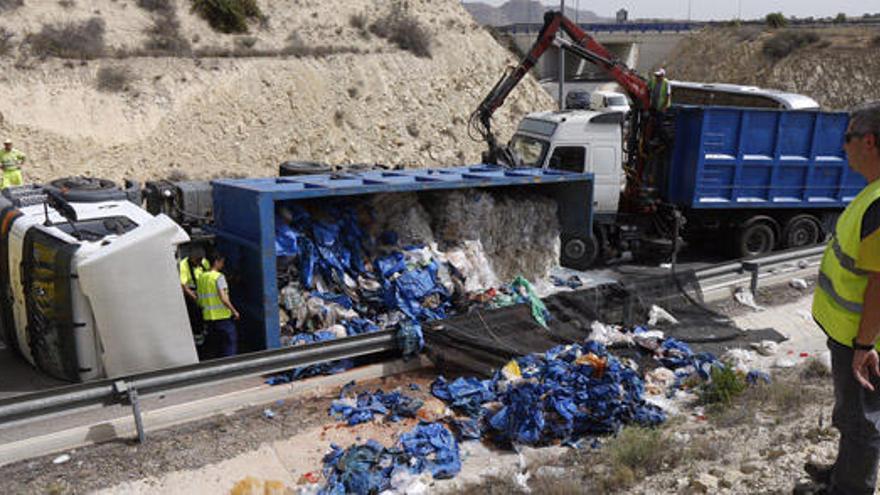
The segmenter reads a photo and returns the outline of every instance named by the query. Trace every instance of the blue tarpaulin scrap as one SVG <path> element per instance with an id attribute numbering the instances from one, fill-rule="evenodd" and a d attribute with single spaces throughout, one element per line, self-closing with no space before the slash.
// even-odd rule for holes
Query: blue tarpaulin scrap
<path id="1" fill-rule="evenodd" d="M 432 394 L 446 403 L 472 417 L 480 415 L 482 404 L 495 400 L 495 382 L 491 380 L 483 380 L 473 377 L 459 377 L 450 384 L 443 376 L 439 376 L 431 385 Z"/>
<path id="2" fill-rule="evenodd" d="M 335 418 L 346 421 L 349 426 L 371 421 L 377 415 L 384 415 L 387 421 L 397 422 L 401 417 L 413 418 L 424 403 L 420 400 L 395 391 L 387 393 L 377 389 L 374 393 L 362 392 L 355 397 L 347 396 L 347 388 L 343 388 L 339 398 L 331 403 L 329 414 Z"/>
<path id="3" fill-rule="evenodd" d="M 644 386 L 636 371 L 624 365 L 598 342 L 588 341 L 581 345 L 559 346 L 544 353 L 520 357 L 515 360 L 523 377 L 510 379 L 500 371 L 496 372 L 491 380 L 479 380 L 475 378 L 460 378 L 450 383 L 440 376 L 432 385 L 432 393 L 455 409 L 484 422 L 486 433 L 501 443 L 544 444 L 557 440 L 572 442 L 583 436 L 616 432 L 622 425 L 633 423 L 645 426 L 653 426 L 665 421 L 666 415 L 657 407 L 643 400 Z"/>
<path id="4" fill-rule="evenodd" d="M 391 478 L 397 470 L 405 470 L 413 474 L 419 474 L 425 471 L 430 471 L 435 479 L 454 477 L 461 469 L 461 464 L 458 443 L 446 427 L 438 423 L 422 422 L 409 432 L 402 434 L 397 445 L 387 448 L 372 439 L 361 445 L 353 445 L 346 450 L 331 444 L 331 451 L 323 458 L 325 482 L 318 494 L 324 495 L 363 494 L 377 494 L 391 488 Z"/>
<path id="5" fill-rule="evenodd" d="M 383 328 L 398 330 L 399 341 L 406 356 L 419 352 L 423 345 L 420 322 L 445 318 L 451 307 L 450 295 L 440 280 L 438 263 L 422 253 L 425 247 L 417 245 L 398 247 L 398 235 L 392 231 L 384 231 L 378 240 L 381 250 L 359 225 L 354 208 L 341 205 L 330 205 L 323 208 L 330 220 L 313 218 L 302 206 L 291 203 L 280 208 L 276 220 L 276 250 L 279 256 L 292 256 L 293 266 L 297 266 L 296 279 L 300 289 L 312 291 L 312 295 L 347 309 L 353 309 L 364 318 L 340 322 L 346 327 L 348 335 L 366 333 Z M 382 315 L 400 315 L 386 318 Z M 369 326 L 362 321 L 371 321 Z"/>

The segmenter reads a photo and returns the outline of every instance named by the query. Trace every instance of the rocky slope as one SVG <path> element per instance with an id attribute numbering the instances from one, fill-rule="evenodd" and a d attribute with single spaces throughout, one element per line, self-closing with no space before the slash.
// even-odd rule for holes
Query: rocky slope
<path id="1" fill-rule="evenodd" d="M 379 0 L 354 0 L 342 3 L 301 0 L 294 2 L 260 0 L 264 21 L 251 23 L 248 35 L 216 34 L 205 21 L 190 12 L 188 0 L 171 0 L 181 38 L 189 42 L 198 57 L 137 56 L 151 38 L 148 30 L 165 19 L 142 8 L 133 0 L 78 0 L 74 2 L 29 2 L 4 14 L 0 24 L 12 37 L 0 81 L 0 134 L 11 137 L 30 158 L 25 179 L 37 181 L 74 174 L 120 178 L 152 179 L 178 172 L 193 179 L 229 175 L 265 176 L 275 174 L 279 161 L 295 159 L 339 163 L 376 162 L 417 167 L 475 163 L 483 146 L 467 137 L 467 117 L 512 59 L 454 0 L 409 0 L 408 11 L 431 36 L 431 57 L 419 57 L 371 33 L 369 27 L 387 17 L 393 4 Z M 96 18 L 104 20 L 106 55 L 89 61 L 36 57 L 24 38 L 48 25 Z M 524 112 L 552 108 L 553 100 L 531 79 L 526 80 L 497 115 L 497 128 L 505 139 Z M 109 68 L 126 70 L 128 77 L 121 91 L 97 90 L 99 70 Z M 300 56 L 277 54 L 281 49 L 292 44 Z M 224 57 L 206 57 L 212 51 Z"/>
<path id="2" fill-rule="evenodd" d="M 772 88 L 808 95 L 818 101 L 823 108 L 845 110 L 864 102 L 880 99 L 880 60 L 870 54 L 875 53 L 880 46 L 877 29 L 870 27 L 834 27 L 810 29 L 800 28 L 780 31 L 763 29 L 756 26 L 705 29 L 692 35 L 680 43 L 676 50 L 669 58 L 667 68 L 672 79 L 712 82 L 724 82 Z M 782 45 L 781 54 L 788 50 L 785 45 L 798 36 L 806 36 L 813 40 L 780 57 L 773 57 L 765 53 L 765 47 Z"/>

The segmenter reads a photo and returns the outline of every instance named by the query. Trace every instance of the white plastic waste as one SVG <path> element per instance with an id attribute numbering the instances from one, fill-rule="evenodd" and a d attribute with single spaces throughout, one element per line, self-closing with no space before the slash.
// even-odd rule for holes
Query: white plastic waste
<path id="1" fill-rule="evenodd" d="M 766 308 L 757 304 L 754 299 L 754 295 L 748 289 L 742 288 L 738 288 L 734 293 L 734 299 L 738 302 L 743 305 L 751 308 L 757 311 L 762 311 Z"/>
<path id="2" fill-rule="evenodd" d="M 804 290 L 808 288 L 808 284 L 805 279 L 799 278 L 794 278 L 789 281 L 789 285 L 795 289 Z"/>
<path id="3" fill-rule="evenodd" d="M 652 305 L 649 311 L 649 315 L 648 326 L 654 326 L 661 322 L 673 324 L 678 324 L 679 322 L 674 316 L 667 311 L 661 307 L 656 305 Z"/>
<path id="4" fill-rule="evenodd" d="M 754 349 L 760 354 L 764 356 L 770 356 L 774 355 L 778 352 L 779 346 L 776 342 L 768 340 L 764 340 L 764 341 L 752 343 L 749 345 Z"/>
<path id="5" fill-rule="evenodd" d="M 755 360 L 756 356 L 754 352 L 745 349 L 737 348 L 727 350 L 722 356 L 720 360 L 737 371 L 744 373 L 748 373 L 751 368 L 751 363 Z"/>
<path id="6" fill-rule="evenodd" d="M 59 465 L 67 462 L 70 461 L 71 457 L 69 454 L 63 454 L 53 459 L 53 464 Z"/>
<path id="7" fill-rule="evenodd" d="M 635 344 L 632 336 L 622 333 L 619 326 L 605 324 L 595 320 L 591 325 L 591 330 L 590 339 L 595 340 L 607 346 L 608 345 L 622 343 L 629 345 Z"/>

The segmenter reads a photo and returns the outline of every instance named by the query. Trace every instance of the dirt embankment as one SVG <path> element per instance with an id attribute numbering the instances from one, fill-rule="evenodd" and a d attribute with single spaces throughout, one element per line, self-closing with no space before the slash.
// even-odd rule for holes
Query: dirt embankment
<path id="1" fill-rule="evenodd" d="M 79 0 L 75 2 L 29 2 L 4 14 L 0 26 L 11 36 L 0 81 L 0 134 L 10 137 L 30 158 L 25 178 L 36 181 L 71 174 L 144 179 L 164 177 L 176 170 L 193 179 L 229 175 L 265 176 L 276 174 L 278 162 L 294 159 L 344 163 L 371 162 L 420 167 L 475 163 L 484 147 L 467 137 L 467 117 L 512 59 L 454 0 L 409 0 L 408 12 L 429 35 L 431 57 L 420 57 L 375 34 L 370 27 L 382 24 L 393 5 L 382 0 L 258 2 L 264 14 L 262 22 L 252 21 L 247 35 L 218 34 L 190 10 L 188 0 L 170 1 L 179 22 L 176 32 L 198 56 L 143 56 L 158 17 L 130 0 Z M 69 22 L 84 22 L 94 18 L 103 19 L 105 54 L 92 60 L 35 57 L 24 40 L 30 34 Z M 552 99 L 528 78 L 497 115 L 497 127 L 505 140 L 525 112 L 553 108 Z M 126 71 L 126 80 L 115 90 L 98 90 L 99 71 L 110 68 Z M 223 57 L 207 57 L 209 52 L 225 53 Z M 284 54 L 284 47 L 299 47 Z"/>
<path id="2" fill-rule="evenodd" d="M 708 28 L 695 33 L 682 41 L 669 58 L 667 69 L 672 79 L 705 82 L 722 82 L 772 88 L 806 95 L 816 99 L 824 109 L 846 110 L 865 102 L 880 99 L 880 61 L 874 55 L 880 47 L 880 29 L 869 27 L 792 28 L 779 30 L 764 29 L 756 25 L 725 28 Z"/>

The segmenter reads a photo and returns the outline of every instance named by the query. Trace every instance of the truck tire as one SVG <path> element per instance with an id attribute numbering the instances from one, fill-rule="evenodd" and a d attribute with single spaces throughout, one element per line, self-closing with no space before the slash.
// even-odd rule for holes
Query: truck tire
<path id="1" fill-rule="evenodd" d="M 125 200 L 129 199 L 129 195 L 126 191 L 122 190 L 112 181 L 106 179 L 75 176 L 53 180 L 43 188 L 47 190 L 52 190 L 69 202 L 91 203 L 95 202 Z"/>
<path id="2" fill-rule="evenodd" d="M 598 250 L 598 244 L 595 237 L 578 235 L 563 234 L 561 237 L 562 250 L 561 248 L 561 265 L 577 270 L 586 270 L 591 266 L 595 260 Z"/>
<path id="3" fill-rule="evenodd" d="M 287 161 L 279 164 L 279 176 L 283 177 L 288 176 L 314 175 L 332 173 L 333 169 L 328 165 L 316 162 L 300 161 Z"/>
<path id="4" fill-rule="evenodd" d="M 772 226 L 765 222 L 754 222 L 743 227 L 737 233 L 735 243 L 735 255 L 742 258 L 748 258 L 762 255 L 770 252 L 774 249 L 776 242 L 776 235 Z"/>
<path id="5" fill-rule="evenodd" d="M 821 229 L 819 225 L 819 221 L 811 215 L 798 215 L 792 218 L 786 223 L 782 236 L 782 240 L 786 248 L 797 248 L 809 246 L 817 244 L 820 240 L 821 236 Z"/>

